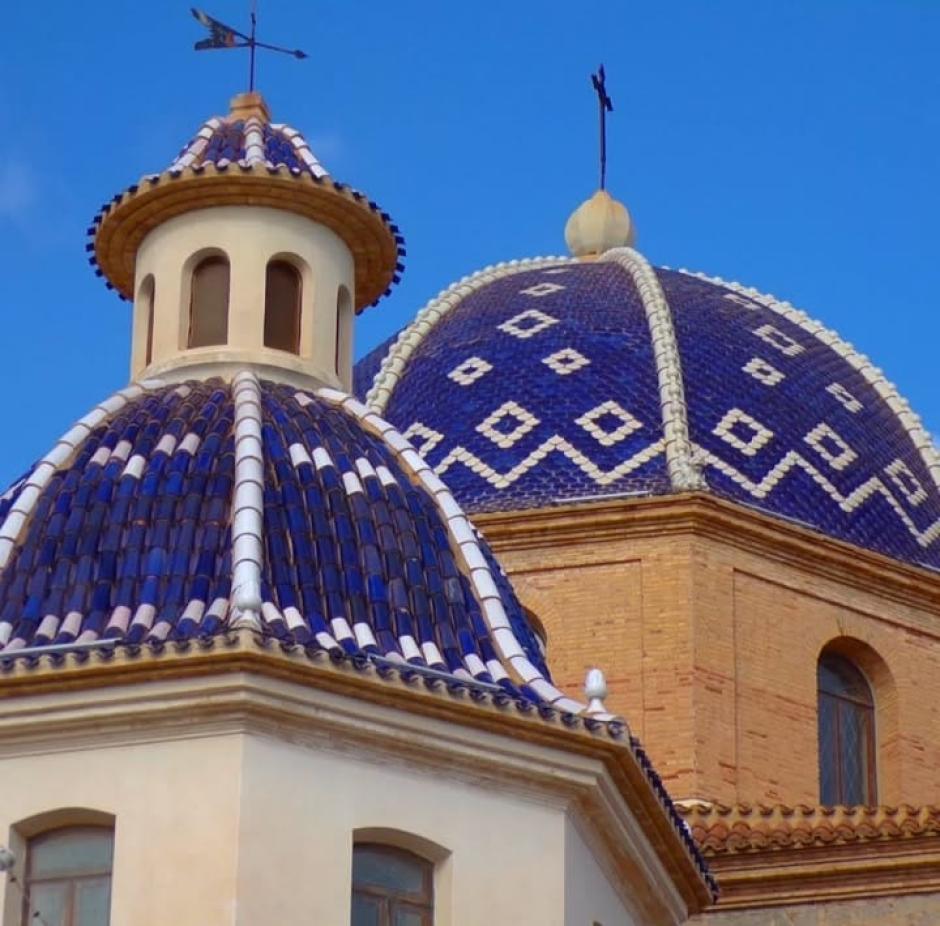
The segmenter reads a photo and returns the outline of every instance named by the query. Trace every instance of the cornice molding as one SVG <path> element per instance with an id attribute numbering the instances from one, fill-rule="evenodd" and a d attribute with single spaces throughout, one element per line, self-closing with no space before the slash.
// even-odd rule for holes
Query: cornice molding
<path id="1" fill-rule="evenodd" d="M 301 650 L 286 651 L 244 632 L 230 636 L 227 646 L 186 652 L 117 651 L 106 658 L 96 655 L 53 667 L 40 662 L 29 669 L 18 669 L 0 681 L 0 758 L 179 738 L 253 732 L 330 749 L 352 749 L 375 760 L 403 762 L 439 774 L 442 770 L 488 788 L 507 788 L 575 810 L 596 826 L 611 865 L 631 891 L 653 878 L 661 889 L 648 895 L 642 905 L 648 922 L 677 924 L 710 901 L 710 891 L 629 744 L 607 735 L 548 722 L 536 712 L 527 714 L 458 696 L 446 687 L 364 672 L 324 657 L 312 660 Z M 626 838 L 640 859 L 625 850 Z"/>
<path id="2" fill-rule="evenodd" d="M 796 904 L 818 904 L 830 901 L 867 900 L 883 897 L 940 893 L 940 842 L 935 835 L 894 838 L 875 842 L 842 843 L 827 847 L 768 849 L 747 853 L 710 858 L 710 864 L 722 887 L 721 897 L 712 910 L 718 912 L 733 909 L 755 909 Z"/>
<path id="3" fill-rule="evenodd" d="M 809 529 L 705 493 L 690 493 L 659 498 L 626 498 L 527 511 L 479 513 L 472 517 L 496 553 L 565 549 L 573 554 L 579 545 L 593 546 L 616 541 L 677 536 L 713 539 L 746 552 L 794 567 L 804 572 L 910 606 L 918 607 L 940 616 L 940 574 L 818 534 Z"/>
<path id="4" fill-rule="evenodd" d="M 357 313 L 380 299 L 398 279 L 403 267 L 403 239 L 389 217 L 363 195 L 327 176 L 316 178 L 310 173 L 247 163 L 226 165 L 210 163 L 197 167 L 188 167 L 145 177 L 102 207 L 89 230 L 91 261 L 123 298 L 132 299 L 137 250 L 148 233 L 168 219 L 207 207 L 247 205 L 264 206 L 292 212 L 329 228 L 343 240 L 353 254 L 355 269 L 355 302 Z"/>
<path id="5" fill-rule="evenodd" d="M 832 900 L 865 899 L 940 891 L 940 808 L 933 806 L 837 806 L 730 804 L 692 803 L 680 809 L 696 840 L 720 876 L 723 890 L 716 909 L 755 908 Z"/>

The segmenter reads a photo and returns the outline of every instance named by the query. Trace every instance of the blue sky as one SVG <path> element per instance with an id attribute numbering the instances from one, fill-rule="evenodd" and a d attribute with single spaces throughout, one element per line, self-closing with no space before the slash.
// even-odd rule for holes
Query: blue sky
<path id="1" fill-rule="evenodd" d="M 298 126 L 334 175 L 370 193 L 399 223 L 409 244 L 406 277 L 391 297 L 359 319 L 358 355 L 403 326 L 427 300 L 455 279 L 500 259 L 564 253 L 563 224 L 573 208 L 593 191 L 596 174 L 596 107 L 587 77 L 603 60 L 616 109 L 610 120 L 609 188 L 630 207 L 638 227 L 638 246 L 653 261 L 731 278 L 785 298 L 836 329 L 884 368 L 935 434 L 940 432 L 940 391 L 937 387 L 940 169 L 940 3 L 924 0 L 612 2 L 541 0 L 463 4 L 409 0 L 394 3 L 259 0 L 263 38 L 308 50 L 309 61 L 263 56 L 259 84 L 278 119 Z M 78 417 L 127 381 L 129 310 L 94 277 L 84 255 L 84 231 L 99 205 L 143 174 L 164 168 L 201 122 L 245 86 L 244 53 L 191 51 L 200 31 L 184 2 L 50 2 L 6 5 L 0 68 L 0 301 L 4 435 L 0 445 L 0 484 L 11 481 Z M 237 26 L 246 21 L 248 1 L 206 0 L 206 11 Z"/>

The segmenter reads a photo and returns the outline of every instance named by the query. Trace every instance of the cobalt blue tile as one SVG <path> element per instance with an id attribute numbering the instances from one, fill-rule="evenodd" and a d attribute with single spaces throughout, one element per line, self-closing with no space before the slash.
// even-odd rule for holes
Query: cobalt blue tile
<path id="1" fill-rule="evenodd" d="M 71 464 L 49 481 L 36 506 L 46 516 L 32 519 L 6 573 L 0 575 L 0 618 L 17 623 L 23 633 L 35 637 L 38 622 L 47 612 L 62 617 L 71 610 L 83 615 L 79 632 L 104 633 L 136 642 L 168 635 L 171 640 L 222 632 L 224 623 L 205 612 L 198 621 L 181 616 L 191 600 L 207 606 L 231 593 L 231 540 L 228 529 L 234 485 L 234 406 L 229 388 L 195 381 L 182 390 L 169 386 L 131 402 L 114 421 L 94 431 L 80 448 Z M 265 455 L 263 598 L 277 609 L 297 608 L 308 625 L 292 633 L 282 615 L 266 610 L 266 628 L 271 635 L 306 643 L 316 634 L 335 634 L 339 620 L 368 625 L 379 643 L 369 651 L 402 656 L 401 637 L 436 643 L 444 657 L 438 668 L 460 669 L 464 655 L 493 658 L 488 636 L 475 633 L 483 618 L 467 605 L 446 528 L 431 498 L 402 471 L 395 455 L 381 440 L 365 432 L 348 413 L 311 395 L 300 405 L 292 388 L 264 383 L 262 412 Z M 119 605 L 135 612 L 143 603 L 156 609 L 153 627 L 106 628 L 113 608 Z M 310 455 L 325 447 L 335 465 L 319 470 L 307 462 L 294 467 L 287 448 L 299 442 Z M 168 455 L 154 449 L 166 433 L 180 441 L 187 433 L 206 434 L 194 455 L 178 448 Z M 388 487 L 375 478 L 359 476 L 354 464 L 359 458 L 388 469 L 397 483 Z M 98 446 L 115 449 L 125 439 L 133 449 L 103 466 L 91 461 Z M 123 472 L 130 453 L 144 459 L 143 478 Z M 505 602 L 515 621 L 525 619 L 510 589 Z M 342 473 L 353 472 L 362 491 L 349 492 Z M 360 651 L 356 640 L 346 638 L 340 646 L 349 654 Z"/>
<path id="2" fill-rule="evenodd" d="M 471 292 L 449 310 L 417 345 L 382 414 L 407 435 L 445 481 L 461 505 L 470 512 L 531 509 L 620 495 L 663 495 L 673 491 L 665 466 L 658 376 L 645 307 L 629 275 L 612 262 L 565 263 L 557 275 L 537 268 L 501 277 Z M 775 309 L 724 286 L 674 271 L 656 270 L 671 312 L 680 354 L 690 434 L 711 492 L 855 545 L 934 569 L 940 568 L 940 492 L 924 458 L 901 419 L 849 358 Z M 363 398 L 394 337 L 356 365 L 356 391 Z M 461 384 L 461 365 L 484 361 L 477 378 Z M 421 507 L 412 494 L 407 503 L 415 515 Z M 418 539 L 428 541 L 419 525 Z"/>

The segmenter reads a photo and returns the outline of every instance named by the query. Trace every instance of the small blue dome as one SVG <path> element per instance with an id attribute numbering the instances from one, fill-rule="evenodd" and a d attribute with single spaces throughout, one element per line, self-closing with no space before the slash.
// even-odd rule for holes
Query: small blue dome
<path id="1" fill-rule="evenodd" d="M 594 263 L 549 259 L 501 265 L 464 280 L 430 303 L 410 327 L 359 363 L 358 388 L 376 410 L 402 429 L 470 512 L 530 509 L 617 496 L 658 495 L 693 490 L 707 491 L 834 537 L 911 563 L 940 569 L 940 465 L 930 437 L 881 373 L 832 333 L 788 305 L 738 286 L 649 265 L 635 250 L 617 249 Z"/>
<path id="2" fill-rule="evenodd" d="M 170 385 L 153 383 L 131 386 L 94 410 L 58 442 L 54 449 L 0 499 L 0 659 L 31 647 L 115 639 L 123 644 L 158 644 L 216 635 L 246 625 L 282 641 L 349 655 L 370 654 L 510 689 L 517 694 L 575 712 L 583 708 L 552 686 L 539 644 L 505 576 L 446 488 L 397 432 L 349 396 L 328 389 L 311 393 L 257 379 L 246 371 L 229 384 L 216 380 Z"/>
<path id="3" fill-rule="evenodd" d="M 227 116 L 216 116 L 206 121 L 191 141 L 187 143 L 171 166 L 170 171 L 186 168 L 200 168 L 208 164 L 225 166 L 230 163 L 242 166 L 262 165 L 272 170 L 283 166 L 296 173 L 310 173 L 316 180 L 327 176 L 327 172 L 313 153 L 303 134 L 286 124 L 272 123 L 266 103 L 257 92 L 236 96 L 232 102 L 232 112 Z"/>
<path id="4" fill-rule="evenodd" d="M 254 206 L 295 213 L 330 229 L 346 244 L 354 259 L 354 299 L 357 312 L 376 302 L 399 280 L 404 268 L 405 240 L 389 215 L 360 191 L 331 177 L 300 132 L 286 124 L 272 122 L 266 103 L 257 92 L 236 95 L 228 115 L 209 118 L 161 174 L 148 174 L 101 206 L 88 229 L 89 263 L 122 298 L 133 299 L 137 251 L 152 230 L 170 219 L 207 207 Z"/>

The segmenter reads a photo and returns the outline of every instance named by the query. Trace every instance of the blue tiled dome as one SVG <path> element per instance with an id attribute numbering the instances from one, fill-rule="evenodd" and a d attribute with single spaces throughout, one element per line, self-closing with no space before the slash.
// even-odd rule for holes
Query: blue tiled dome
<path id="1" fill-rule="evenodd" d="M 243 165 L 260 164 L 272 169 L 284 166 L 292 171 L 309 173 L 317 178 L 324 177 L 327 173 L 313 153 L 302 134 L 288 125 L 271 123 L 258 117 L 240 118 L 214 117 L 205 123 L 194 138 L 182 150 L 171 168 L 200 167 L 207 164 L 224 165 L 231 163 Z"/>
<path id="2" fill-rule="evenodd" d="M 351 398 L 335 391 L 305 392 L 242 373 L 231 386 L 219 380 L 129 387 L 85 417 L 0 500 L 0 659 L 26 648 L 114 639 L 129 645 L 209 637 L 248 623 L 268 637 L 343 654 L 371 654 L 509 688 L 568 711 L 581 708 L 552 686 L 538 643 L 509 584 L 447 490 L 399 433 Z"/>
<path id="3" fill-rule="evenodd" d="M 940 569 L 940 465 L 930 437 L 881 373 L 832 333 L 788 305 L 739 286 L 676 271 L 652 268 L 632 249 L 617 249 L 594 263 L 549 259 L 502 265 L 460 282 L 430 303 L 408 329 L 359 363 L 358 387 L 375 409 L 404 430 L 467 509 L 474 512 L 539 508 L 607 497 L 705 490 L 854 544 L 912 563 Z"/>

